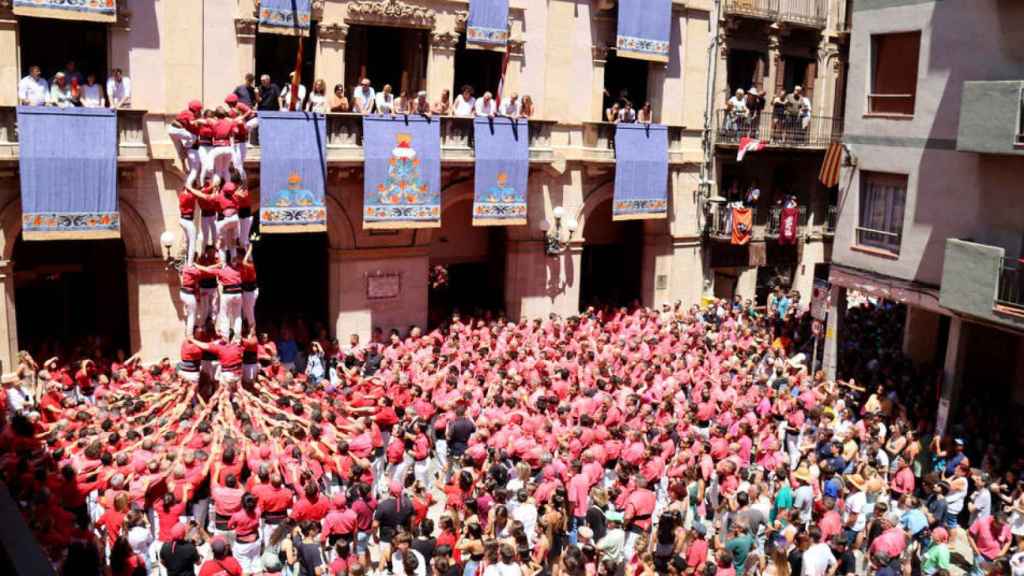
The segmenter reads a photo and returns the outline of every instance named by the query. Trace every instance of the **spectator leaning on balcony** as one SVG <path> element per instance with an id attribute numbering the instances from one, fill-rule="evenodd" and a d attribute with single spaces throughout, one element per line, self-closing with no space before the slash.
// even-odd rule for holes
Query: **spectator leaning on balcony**
<path id="1" fill-rule="evenodd" d="M 619 112 L 619 123 L 635 123 L 637 120 L 636 110 L 632 107 L 632 103 L 627 98 L 624 103 Z"/>
<path id="2" fill-rule="evenodd" d="M 752 86 L 747 92 L 745 105 L 748 111 L 748 115 L 751 124 L 755 124 L 765 106 L 765 99 L 763 94 L 758 91 L 756 87 Z"/>
<path id="3" fill-rule="evenodd" d="M 350 107 L 348 98 L 345 95 L 344 85 L 340 84 L 336 84 L 334 87 L 333 94 L 330 100 L 330 112 L 349 112 Z"/>
<path id="4" fill-rule="evenodd" d="M 612 123 L 618 123 L 619 121 L 620 104 L 618 102 L 614 102 L 605 112 L 605 121 Z"/>
<path id="5" fill-rule="evenodd" d="M 478 99 L 475 104 L 475 112 L 477 116 L 481 116 L 492 117 L 496 115 L 497 110 L 497 106 L 490 92 L 485 92 L 482 98 Z"/>
<path id="6" fill-rule="evenodd" d="M 748 113 L 746 103 L 746 92 L 742 89 L 737 89 L 734 96 L 728 100 L 726 109 L 728 118 L 727 129 L 734 130 L 738 128 L 741 120 L 746 118 Z"/>
<path id="7" fill-rule="evenodd" d="M 76 84 L 84 84 L 84 78 L 81 72 L 77 68 L 76 62 L 73 60 L 69 60 L 66 64 L 64 70 L 65 78 L 69 85 Z"/>
<path id="8" fill-rule="evenodd" d="M 260 76 L 260 84 L 257 90 L 257 110 L 262 111 L 275 111 L 280 110 L 280 104 L 281 90 L 277 85 L 271 82 L 271 78 L 267 73 Z"/>
<path id="9" fill-rule="evenodd" d="M 254 84 L 254 75 L 251 73 L 247 73 L 244 78 L 244 82 L 235 88 L 233 92 L 237 98 L 237 101 L 244 104 L 250 108 L 255 107 L 256 101 L 256 90 Z"/>
<path id="10" fill-rule="evenodd" d="M 524 95 L 522 98 L 518 116 L 521 118 L 529 118 L 533 116 L 534 112 L 532 97 L 529 95 Z"/>
<path id="11" fill-rule="evenodd" d="M 427 98 L 427 92 L 422 90 L 417 93 L 416 98 L 412 104 L 412 108 L 411 113 L 426 115 L 431 115 L 431 107 Z"/>
<path id="12" fill-rule="evenodd" d="M 375 100 L 376 110 L 378 114 L 390 114 L 394 112 L 394 96 L 392 92 L 392 88 L 390 84 L 385 84 L 383 87 L 381 92 L 376 94 Z"/>
<path id="13" fill-rule="evenodd" d="M 514 118 L 518 118 L 521 103 L 517 93 L 512 93 L 509 98 L 502 102 L 499 108 L 499 114 L 507 117 Z"/>
<path id="14" fill-rule="evenodd" d="M 86 76 L 85 84 L 80 87 L 80 102 L 83 107 L 92 108 L 99 108 L 105 106 L 105 99 L 103 87 L 97 83 L 95 74 L 91 72 Z"/>
<path id="15" fill-rule="evenodd" d="M 475 112 L 475 106 L 476 100 L 473 95 L 473 88 L 468 85 L 464 85 L 459 96 L 454 101 L 452 113 L 456 116 L 473 116 Z"/>
<path id="16" fill-rule="evenodd" d="M 375 104 L 376 96 L 375 92 L 368 78 L 363 78 L 353 94 L 352 105 L 352 111 L 361 114 L 368 114 L 372 113 Z"/>
<path id="17" fill-rule="evenodd" d="M 785 123 L 785 128 L 789 131 L 794 132 L 799 124 L 800 113 L 803 106 L 802 86 L 797 85 L 792 93 L 786 96 L 784 103 Z"/>
<path id="18" fill-rule="evenodd" d="M 305 106 L 305 110 L 309 112 L 320 113 L 326 113 L 328 110 L 328 103 L 326 91 L 326 82 L 322 79 L 318 79 L 314 82 L 313 87 Z"/>
<path id="19" fill-rule="evenodd" d="M 434 114 L 446 116 L 451 113 L 451 102 L 450 91 L 447 89 L 443 89 L 439 98 L 431 107 L 431 109 Z"/>
<path id="20" fill-rule="evenodd" d="M 111 108 L 117 109 L 130 107 L 131 101 L 131 83 L 129 78 L 125 76 L 121 68 L 114 68 L 112 76 L 107 81 L 106 91 L 109 102 Z"/>
<path id="21" fill-rule="evenodd" d="M 294 79 L 295 72 L 289 73 L 289 81 L 284 87 L 281 93 L 281 110 L 290 110 L 290 106 L 292 97 L 292 83 Z M 299 83 L 297 89 L 297 96 L 295 110 L 303 110 L 307 95 L 307 90 L 303 84 Z"/>
<path id="22" fill-rule="evenodd" d="M 29 74 L 21 79 L 18 86 L 18 96 L 20 105 L 39 106 L 46 105 L 49 91 L 49 86 L 47 81 L 42 77 L 40 68 L 37 66 L 31 66 L 29 70 Z"/>
<path id="23" fill-rule="evenodd" d="M 653 113 L 651 101 L 647 101 L 642 108 L 638 111 L 637 116 L 637 122 L 648 124 L 653 123 Z"/>
<path id="24" fill-rule="evenodd" d="M 74 104 L 70 87 L 63 72 L 59 72 L 55 75 L 53 83 L 50 88 L 49 104 L 53 106 L 62 107 L 72 107 Z"/>

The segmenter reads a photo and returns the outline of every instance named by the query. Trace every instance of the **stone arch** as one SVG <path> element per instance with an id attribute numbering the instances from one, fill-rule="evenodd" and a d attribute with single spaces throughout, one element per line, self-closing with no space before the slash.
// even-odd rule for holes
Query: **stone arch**
<path id="1" fill-rule="evenodd" d="M 145 221 L 133 205 L 123 199 L 119 199 L 119 210 L 121 218 L 121 238 L 124 243 L 126 257 L 131 259 L 157 258 L 161 255 L 157 250 L 151 234 Z M 0 236 L 0 252 L 4 260 L 9 261 L 13 254 L 14 247 L 22 228 L 22 215 L 20 199 L 16 198 L 0 209 L 0 225 L 2 229 Z"/>
<path id="2" fill-rule="evenodd" d="M 456 204 L 467 200 L 472 201 L 474 193 L 473 180 L 470 176 L 453 180 L 446 185 L 442 185 L 441 196 L 441 201 L 442 205 L 441 216 L 443 222 L 445 211 Z M 440 228 L 425 228 L 416 230 L 416 244 L 429 246 Z M 463 184 L 469 184 L 464 187 Z"/>
<path id="3" fill-rule="evenodd" d="M 326 194 L 325 198 L 327 205 L 327 231 L 329 247 L 334 250 L 350 250 L 356 248 L 356 236 L 355 227 L 350 216 L 340 201 L 331 194 Z"/>
<path id="4" fill-rule="evenodd" d="M 610 179 L 593 188 L 586 196 L 582 205 L 577 212 L 576 217 L 578 224 L 575 241 L 585 242 L 584 232 L 588 219 L 597 207 L 603 203 L 612 199 L 614 187 L 614 181 Z"/>

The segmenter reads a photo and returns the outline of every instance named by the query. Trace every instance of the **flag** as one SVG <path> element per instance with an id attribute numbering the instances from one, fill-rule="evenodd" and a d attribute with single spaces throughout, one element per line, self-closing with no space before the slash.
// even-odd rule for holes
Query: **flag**
<path id="1" fill-rule="evenodd" d="M 510 50 L 506 49 L 504 52 L 500 77 L 497 92 L 495 99 L 495 108 L 500 111 L 500 108 L 505 81 L 510 55 Z"/>
<path id="2" fill-rule="evenodd" d="M 795 207 L 786 207 L 781 210 L 780 219 L 779 244 L 784 244 L 793 245 L 797 243 L 799 219 L 799 209 Z"/>
<path id="3" fill-rule="evenodd" d="M 754 152 L 763 150 L 765 146 L 760 140 L 747 137 L 743 137 L 740 139 L 737 157 L 737 161 L 741 163 L 748 152 Z"/>
<path id="4" fill-rule="evenodd" d="M 737 207 L 732 209 L 732 238 L 731 243 L 735 245 L 742 245 L 749 244 L 752 235 L 753 227 L 753 211 L 749 208 L 744 208 Z"/>
<path id="5" fill-rule="evenodd" d="M 843 146 L 841 142 L 832 142 L 827 150 L 819 175 L 819 181 L 827 188 L 831 188 L 838 185 L 840 173 L 840 167 L 842 156 L 842 148 Z"/>

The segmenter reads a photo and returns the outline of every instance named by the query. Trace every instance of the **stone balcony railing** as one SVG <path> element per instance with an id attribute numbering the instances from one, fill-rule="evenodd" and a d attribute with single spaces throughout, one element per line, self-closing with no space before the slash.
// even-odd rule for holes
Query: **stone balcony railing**
<path id="1" fill-rule="evenodd" d="M 829 0 L 727 0 L 724 4 L 724 10 L 727 15 L 781 22 L 821 29 L 825 27 L 828 20 Z"/>
<path id="2" fill-rule="evenodd" d="M 605 122 L 591 122 L 582 124 L 582 160 L 595 163 L 615 163 L 615 137 L 617 124 Z M 669 164 L 680 164 L 687 161 L 684 157 L 684 139 L 686 132 L 682 126 L 667 126 L 668 136 L 668 148 Z"/>
<path id="3" fill-rule="evenodd" d="M 147 112 L 143 110 L 131 109 L 122 109 L 117 111 L 118 147 L 118 158 L 120 162 L 143 162 L 151 159 L 145 136 L 145 121 Z M 12 106 L 1 106 L 0 111 L 0 161 L 7 160 L 17 160 L 19 153 L 16 109 Z"/>

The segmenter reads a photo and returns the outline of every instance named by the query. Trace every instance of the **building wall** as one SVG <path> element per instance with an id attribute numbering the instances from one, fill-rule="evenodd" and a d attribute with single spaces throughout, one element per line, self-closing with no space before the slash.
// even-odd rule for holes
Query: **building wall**
<path id="1" fill-rule="evenodd" d="M 1024 168 L 1024 160 L 955 151 L 964 80 L 1019 80 L 1023 77 L 1024 37 L 1018 32 L 1024 21 L 1024 5 L 996 0 L 945 0 L 941 1 L 875 0 L 854 5 L 844 141 L 854 156 L 857 167 L 845 167 L 841 178 L 840 215 L 836 235 L 834 260 L 843 265 L 934 286 L 941 283 L 945 238 L 970 238 L 999 245 L 1018 243 L 1024 227 L 1024 202 L 1013 183 Z M 878 118 L 867 115 L 867 94 L 870 88 L 871 34 L 922 30 L 914 117 L 905 119 Z M 859 219 L 860 174 L 864 171 L 890 172 L 909 175 L 902 241 L 899 257 L 889 258 L 855 250 L 855 228 Z"/>

